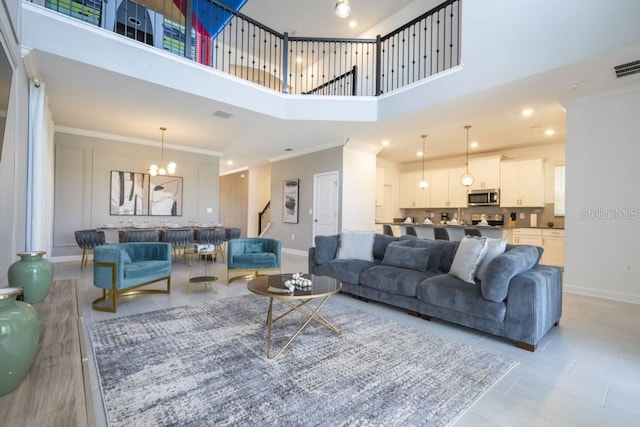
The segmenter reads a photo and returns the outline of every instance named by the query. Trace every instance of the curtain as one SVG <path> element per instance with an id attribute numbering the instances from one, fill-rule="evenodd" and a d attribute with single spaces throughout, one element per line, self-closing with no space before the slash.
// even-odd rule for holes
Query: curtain
<path id="1" fill-rule="evenodd" d="M 54 125 L 51 113 L 48 107 L 44 83 L 31 81 L 29 86 L 28 165 L 27 212 L 27 226 L 26 251 L 43 251 L 51 253 L 53 229 L 54 167 Z"/>

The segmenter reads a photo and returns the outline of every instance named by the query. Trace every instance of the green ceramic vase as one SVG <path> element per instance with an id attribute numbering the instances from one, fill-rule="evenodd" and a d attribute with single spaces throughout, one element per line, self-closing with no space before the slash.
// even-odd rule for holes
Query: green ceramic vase
<path id="1" fill-rule="evenodd" d="M 20 301 L 16 301 L 16 297 L 23 293 L 21 288 L 0 288 L 0 397 L 18 388 L 26 376 L 34 360 L 38 346 L 39 330 L 39 315 L 35 308 L 29 304 Z"/>
<path id="2" fill-rule="evenodd" d="M 8 281 L 10 286 L 23 288 L 24 301 L 31 304 L 40 303 L 45 299 L 49 292 L 53 280 L 54 268 L 51 262 L 42 257 L 47 253 L 43 251 L 37 251 L 33 252 L 23 252 L 17 254 L 21 259 L 10 266 L 8 272 Z"/>

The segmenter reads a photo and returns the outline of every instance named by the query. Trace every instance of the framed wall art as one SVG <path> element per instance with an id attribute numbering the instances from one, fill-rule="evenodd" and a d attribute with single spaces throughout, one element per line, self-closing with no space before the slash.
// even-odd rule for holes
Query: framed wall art
<path id="1" fill-rule="evenodd" d="M 299 193 L 299 179 L 290 179 L 284 181 L 283 186 L 283 223 L 298 223 Z"/>
<path id="2" fill-rule="evenodd" d="M 172 216 L 182 216 L 183 196 L 183 177 L 163 175 L 165 176 L 150 176 L 149 199 L 149 215 Z"/>
<path id="3" fill-rule="evenodd" d="M 174 176 L 154 176 L 144 173 L 117 171 L 111 171 L 110 206 L 110 215 L 139 216 L 182 216 L 183 199 L 183 178 Z"/>
<path id="4" fill-rule="evenodd" d="M 110 215 L 145 216 L 149 214 L 149 180 L 150 176 L 147 174 L 133 172 L 111 171 L 110 190 Z"/>

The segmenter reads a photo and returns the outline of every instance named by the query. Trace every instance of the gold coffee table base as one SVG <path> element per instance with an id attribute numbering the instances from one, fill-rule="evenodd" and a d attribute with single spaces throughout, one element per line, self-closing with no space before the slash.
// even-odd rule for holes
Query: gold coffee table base
<path id="1" fill-rule="evenodd" d="M 322 308 L 331 296 L 341 290 L 342 285 L 339 281 L 326 277 L 311 276 L 312 284 L 311 290 L 297 290 L 292 293 L 284 292 L 283 282 L 291 277 L 291 275 L 274 274 L 276 275 L 261 276 L 249 281 L 247 287 L 252 292 L 269 298 L 269 306 L 267 316 L 267 332 L 266 355 L 268 359 L 274 359 L 280 356 L 291 344 L 308 326 L 313 320 L 337 334 L 341 334 L 340 330 L 319 313 Z M 293 313 L 299 313 L 303 315 L 305 320 L 283 346 L 276 352 L 272 353 L 272 333 L 273 323 Z M 274 299 L 280 301 L 290 309 L 275 317 L 273 305 Z M 308 304 L 314 300 L 321 300 L 315 308 Z"/>

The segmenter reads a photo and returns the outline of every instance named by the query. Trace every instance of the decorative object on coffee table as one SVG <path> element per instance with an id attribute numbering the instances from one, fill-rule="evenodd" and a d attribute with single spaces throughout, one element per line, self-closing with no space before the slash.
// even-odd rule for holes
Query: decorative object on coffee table
<path id="1" fill-rule="evenodd" d="M 45 299 L 49 292 L 53 280 L 54 268 L 53 264 L 42 257 L 47 253 L 44 251 L 35 251 L 33 252 L 22 252 L 17 254 L 21 259 L 12 264 L 9 268 L 8 273 L 8 281 L 10 286 L 23 288 L 23 293 L 24 301 L 31 304 L 40 303 Z"/>
<path id="2" fill-rule="evenodd" d="M 16 301 L 16 297 L 22 294 L 22 288 L 5 287 L 0 289 L 0 396 L 7 394 L 16 389 L 20 385 L 27 374 L 33 362 L 38 347 L 39 329 L 39 316 L 35 308 L 29 304 L 21 301 Z"/>

